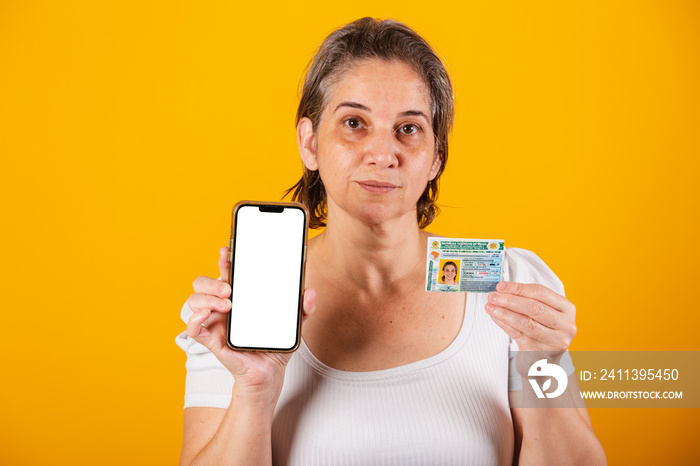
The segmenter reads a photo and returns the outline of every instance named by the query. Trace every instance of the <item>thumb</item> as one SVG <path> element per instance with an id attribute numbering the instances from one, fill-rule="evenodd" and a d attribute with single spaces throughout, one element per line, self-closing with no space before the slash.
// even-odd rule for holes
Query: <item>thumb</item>
<path id="1" fill-rule="evenodd" d="M 309 317 L 315 312 L 316 308 L 315 302 L 316 300 L 316 292 L 313 288 L 308 288 L 304 291 L 303 298 L 303 320 Z"/>
<path id="2" fill-rule="evenodd" d="M 219 259 L 218 263 L 221 275 L 221 280 L 229 284 L 229 276 L 231 265 L 229 261 L 229 247 L 222 247 L 219 251 Z"/>

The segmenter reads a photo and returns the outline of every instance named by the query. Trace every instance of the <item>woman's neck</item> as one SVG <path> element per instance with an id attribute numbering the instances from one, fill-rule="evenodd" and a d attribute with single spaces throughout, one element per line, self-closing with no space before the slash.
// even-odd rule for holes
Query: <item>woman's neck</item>
<path id="1" fill-rule="evenodd" d="M 329 219 L 329 226 L 312 241 L 311 248 L 316 267 L 323 271 L 325 276 L 347 281 L 368 292 L 386 292 L 387 287 L 399 286 L 405 278 L 421 276 L 425 259 L 427 234 L 419 229 L 415 212 L 378 224 L 370 225 L 348 216 L 337 216 Z"/>

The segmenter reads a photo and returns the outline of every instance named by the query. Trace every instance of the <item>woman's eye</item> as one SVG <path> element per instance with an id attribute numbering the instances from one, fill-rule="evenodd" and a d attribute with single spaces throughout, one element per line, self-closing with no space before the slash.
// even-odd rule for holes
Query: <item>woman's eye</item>
<path id="1" fill-rule="evenodd" d="M 362 124 L 358 119 L 354 118 L 350 118 L 345 121 L 346 125 L 351 128 L 353 129 L 357 129 L 362 127 Z"/>
<path id="2" fill-rule="evenodd" d="M 418 131 L 418 127 L 416 125 L 412 124 L 405 124 L 407 125 L 403 125 L 400 129 L 400 132 L 404 134 L 413 134 L 417 132 Z"/>

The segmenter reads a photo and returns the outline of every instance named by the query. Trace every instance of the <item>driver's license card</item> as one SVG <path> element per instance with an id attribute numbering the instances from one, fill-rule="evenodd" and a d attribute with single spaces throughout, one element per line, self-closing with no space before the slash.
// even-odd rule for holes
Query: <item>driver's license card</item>
<path id="1" fill-rule="evenodd" d="M 426 291 L 449 292 L 472 292 L 483 293 L 495 291 L 497 284 L 502 280 L 502 267 L 505 249 L 504 240 L 429 237 L 427 247 L 426 284 Z"/>

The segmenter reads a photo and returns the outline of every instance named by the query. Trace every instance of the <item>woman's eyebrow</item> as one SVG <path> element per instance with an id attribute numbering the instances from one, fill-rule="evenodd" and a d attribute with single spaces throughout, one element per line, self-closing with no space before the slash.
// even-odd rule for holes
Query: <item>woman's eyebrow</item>
<path id="1" fill-rule="evenodd" d="M 364 105 L 357 102 L 351 101 L 343 101 L 335 107 L 334 113 L 338 111 L 341 107 L 346 107 L 358 109 L 369 112 L 371 112 L 370 108 Z M 400 113 L 398 116 L 401 117 L 412 116 L 416 116 L 423 117 L 426 121 L 426 122 L 430 123 L 430 120 L 427 115 L 423 112 L 419 110 L 408 110 Z"/>
<path id="2" fill-rule="evenodd" d="M 418 116 L 423 117 L 426 121 L 426 122 L 430 123 L 430 120 L 427 115 L 423 112 L 419 110 L 409 110 L 403 112 L 399 114 L 399 117 L 412 116 Z"/>
<path id="3" fill-rule="evenodd" d="M 342 108 L 343 107 L 348 107 L 362 110 L 370 112 L 370 108 L 369 108 L 364 105 L 357 102 L 349 101 L 344 101 L 339 104 L 334 111 L 334 113 L 338 111 L 338 109 Z"/>

